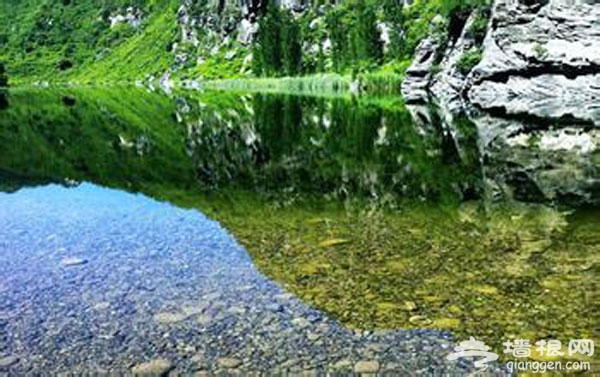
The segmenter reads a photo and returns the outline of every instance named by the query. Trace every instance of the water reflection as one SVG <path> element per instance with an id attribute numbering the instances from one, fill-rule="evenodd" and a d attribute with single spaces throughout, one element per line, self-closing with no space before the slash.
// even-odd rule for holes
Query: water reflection
<path id="1" fill-rule="evenodd" d="M 220 102 L 210 103 L 210 96 L 201 97 L 196 107 L 193 100 L 179 98 L 178 116 L 188 127 L 188 150 L 194 162 L 201 182 L 211 188 L 230 186 L 268 193 L 307 194 L 318 194 L 337 199 L 369 198 L 374 199 L 412 197 L 439 200 L 458 200 L 478 195 L 479 160 L 470 155 L 465 159 L 460 154 L 449 131 L 440 127 L 440 123 L 425 127 L 418 127 L 411 119 L 411 114 L 398 102 L 372 103 L 346 99 L 328 99 L 256 94 L 256 95 L 230 98 L 225 107 Z M 477 152 L 476 140 L 469 140 L 462 147 L 472 154 Z"/>
<path id="2" fill-rule="evenodd" d="M 405 108 L 399 101 L 387 99 L 330 99 L 287 96 L 216 93 L 176 93 L 173 99 L 133 89 L 73 89 L 64 91 L 15 92 L 0 121 L 2 131 L 0 171 L 3 191 L 13 191 L 23 186 L 55 182 L 71 185 L 84 181 L 144 194 L 185 207 L 195 207 L 219 221 L 245 246 L 259 269 L 298 297 L 355 329 L 392 328 L 424 328 L 449 329 L 461 336 L 476 334 L 497 348 L 507 337 L 556 338 L 563 340 L 590 337 L 597 324 L 589 292 L 597 291 L 598 241 L 597 210 L 584 217 L 571 206 L 598 202 L 599 139 L 594 130 L 534 129 L 523 123 L 480 115 L 455 119 L 433 107 Z M 554 133 L 569 132 L 572 148 L 555 143 Z M 62 99 L 67 96 L 76 100 L 68 107 Z"/>

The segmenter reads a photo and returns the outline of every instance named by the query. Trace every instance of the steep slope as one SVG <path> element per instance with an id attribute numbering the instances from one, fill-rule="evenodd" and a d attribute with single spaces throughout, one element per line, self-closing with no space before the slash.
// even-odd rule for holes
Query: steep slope
<path id="1" fill-rule="evenodd" d="M 173 58 L 167 52 L 169 42 L 174 38 L 176 31 L 175 12 L 178 1 L 174 0 L 131 1 L 125 0 L 107 0 L 102 2 L 63 0 L 24 1 L 4 0 L 0 2 L 0 40 L 1 46 L 0 59 L 7 61 L 11 76 L 19 78 L 26 77 L 60 80 L 68 77 L 115 80 L 123 76 L 134 78 L 142 73 L 165 71 Z"/>

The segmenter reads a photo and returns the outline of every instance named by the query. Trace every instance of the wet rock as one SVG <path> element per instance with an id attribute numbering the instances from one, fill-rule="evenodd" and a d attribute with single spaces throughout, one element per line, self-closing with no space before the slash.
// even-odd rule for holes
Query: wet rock
<path id="1" fill-rule="evenodd" d="M 93 305 L 93 307 L 94 310 L 100 311 L 108 309 L 110 307 L 110 303 L 108 302 L 99 302 Z"/>
<path id="2" fill-rule="evenodd" d="M 360 374 L 374 374 L 378 372 L 380 368 L 380 365 L 378 361 L 360 361 L 355 364 L 354 368 L 354 372 Z"/>
<path id="3" fill-rule="evenodd" d="M 331 365 L 331 369 L 335 371 L 344 371 L 349 370 L 352 368 L 353 364 L 351 360 L 346 359 L 342 359 Z"/>
<path id="4" fill-rule="evenodd" d="M 139 364 L 132 368 L 132 374 L 139 376 L 163 376 L 167 374 L 172 368 L 172 364 L 168 360 L 164 359 L 155 359 L 145 363 Z"/>
<path id="5" fill-rule="evenodd" d="M 411 317 L 410 316 L 409 321 L 410 323 L 419 326 L 425 326 L 431 324 L 431 321 L 427 318 L 425 316 L 417 315 L 416 315 Z"/>
<path id="6" fill-rule="evenodd" d="M 243 362 L 239 359 L 231 357 L 222 357 L 217 360 L 217 364 L 222 368 L 229 369 L 234 369 L 239 367 L 242 363 Z"/>
<path id="7" fill-rule="evenodd" d="M 405 301 L 401 306 L 402 310 L 407 311 L 415 311 L 417 308 L 417 304 L 411 301 Z"/>

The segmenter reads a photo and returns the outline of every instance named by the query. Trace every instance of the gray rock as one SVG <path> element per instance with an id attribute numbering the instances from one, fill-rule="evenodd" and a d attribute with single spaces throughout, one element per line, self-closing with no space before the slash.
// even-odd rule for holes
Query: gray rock
<path id="1" fill-rule="evenodd" d="M 462 94 L 466 86 L 467 76 L 458 69 L 458 63 L 463 55 L 476 46 L 476 42 L 468 31 L 473 23 L 477 19 L 477 14 L 473 12 L 467 20 L 460 36 L 453 44 L 448 47 L 440 64 L 440 70 L 438 74 L 434 76 L 429 89 L 441 105 L 449 111 L 453 113 L 459 112 L 464 106 Z"/>
<path id="2" fill-rule="evenodd" d="M 239 359 L 231 357 L 222 357 L 217 360 L 217 364 L 222 368 L 229 369 L 234 369 L 238 367 L 242 364 L 242 361 Z"/>
<path id="3" fill-rule="evenodd" d="M 160 376 L 165 375 L 172 369 L 172 365 L 169 360 L 163 359 L 156 359 L 137 365 L 132 368 L 132 372 L 134 375 L 149 376 Z"/>
<path id="4" fill-rule="evenodd" d="M 543 117 L 556 118 L 568 115 L 578 119 L 591 121 L 600 125 L 600 110 L 592 105 L 594 98 L 598 99 L 600 78 L 600 3 L 580 0 L 551 0 L 543 2 L 531 2 L 530 6 L 518 0 L 495 0 L 491 25 L 483 45 L 484 49 L 482 60 L 473 72 L 473 84 L 468 96 L 471 102 L 485 109 L 504 108 L 507 113 L 524 113 Z"/>
<path id="5" fill-rule="evenodd" d="M 378 372 L 380 368 L 380 365 L 378 361 L 360 361 L 355 364 L 354 368 L 354 372 L 360 374 L 374 374 Z"/>
<path id="6" fill-rule="evenodd" d="M 427 102 L 429 98 L 429 86 L 432 79 L 432 70 L 435 62 L 435 58 L 438 48 L 432 38 L 425 38 L 418 46 L 413 57 L 413 62 L 406 72 L 405 78 L 403 81 L 401 89 L 403 97 L 407 103 L 412 103 Z"/>
<path id="7" fill-rule="evenodd" d="M 352 361 L 351 361 L 347 359 L 342 359 L 333 364 L 330 368 L 335 371 L 344 371 L 349 370 L 351 369 L 353 365 Z"/>

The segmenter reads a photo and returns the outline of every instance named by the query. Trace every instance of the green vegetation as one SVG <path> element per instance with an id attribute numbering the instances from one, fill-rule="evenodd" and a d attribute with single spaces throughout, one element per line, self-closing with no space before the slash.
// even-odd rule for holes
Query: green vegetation
<path id="1" fill-rule="evenodd" d="M 534 51 L 536 58 L 541 60 L 542 59 L 546 58 L 548 55 L 548 51 L 546 47 L 538 43 L 534 47 Z"/>
<path id="2" fill-rule="evenodd" d="M 482 57 L 482 50 L 478 48 L 472 48 L 461 56 L 457 64 L 457 67 L 460 72 L 465 75 L 469 74 L 474 67 L 481 61 Z"/>
<path id="3" fill-rule="evenodd" d="M 467 36 L 473 38 L 475 41 L 476 45 L 480 46 L 482 44 L 486 34 L 488 26 L 490 14 L 489 9 L 485 8 L 481 9 L 481 8 L 475 11 L 476 16 L 474 20 L 467 30 Z"/>
<path id="4" fill-rule="evenodd" d="M 327 15 L 326 23 L 331 42 L 333 66 L 336 71 L 341 72 L 350 69 L 354 72 L 371 69 L 382 62 L 383 54 L 383 47 L 380 37 L 380 32 L 377 27 L 376 7 L 378 3 L 368 0 L 349 0 L 339 7 L 333 8 Z"/>

